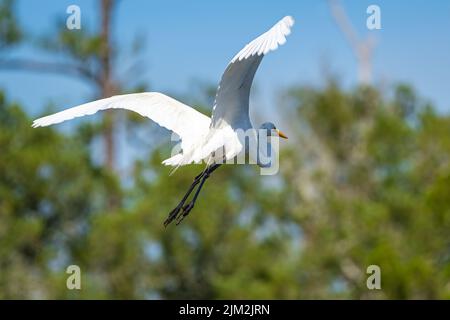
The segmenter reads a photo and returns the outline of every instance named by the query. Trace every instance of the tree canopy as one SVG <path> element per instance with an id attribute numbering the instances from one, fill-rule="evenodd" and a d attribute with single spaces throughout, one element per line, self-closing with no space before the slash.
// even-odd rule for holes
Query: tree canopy
<path id="1" fill-rule="evenodd" d="M 163 227 L 163 221 L 202 167 L 194 165 L 181 168 L 173 175 L 160 162 L 169 155 L 169 146 L 154 144 L 141 158 L 131 159 L 126 177 L 107 166 L 99 165 L 92 157 L 93 139 L 107 130 L 104 125 L 81 125 L 66 133 L 56 128 L 31 129 L 32 120 L 25 107 L 13 102 L 0 87 L 0 299 L 68 298 L 179 299 L 276 299 L 325 298 L 380 299 L 450 298 L 450 115 L 440 113 L 411 86 L 402 83 L 383 90 L 374 86 L 360 86 L 344 90 L 336 79 L 329 79 L 321 86 L 310 87 L 298 85 L 282 90 L 277 111 L 288 129 L 289 143 L 281 145 L 280 172 L 273 176 L 260 176 L 257 168 L 249 165 L 224 165 L 209 179 L 193 212 L 178 226 Z M 74 34 L 61 31 L 55 41 L 45 42 L 49 50 L 66 50 L 69 58 L 79 64 L 86 60 L 94 75 L 101 68 L 101 39 L 97 33 Z M 0 53 L 23 40 L 23 33 L 14 16 L 11 1 L 1 1 L 0 6 Z M 69 290 L 66 286 L 68 265 L 79 265 L 82 275 L 81 290 Z M 366 283 L 369 265 L 379 266 L 381 271 L 381 290 L 369 290 Z M 134 130 L 157 126 L 130 115 Z M 210 90 L 188 98 L 194 101 L 203 101 L 212 94 Z M 206 103 L 197 103 L 196 108 L 210 110 Z M 110 199 L 121 199 L 112 205 Z"/>
<path id="2" fill-rule="evenodd" d="M 159 164 L 168 148 L 157 148 L 145 159 L 136 161 L 130 183 L 126 186 L 110 172 L 94 165 L 89 154 L 89 146 L 77 133 L 63 134 L 53 129 L 30 129 L 31 120 L 20 107 L 2 95 L 0 107 L 0 223 L 1 227 L 0 246 L 1 265 L 0 292 L 3 298 L 34 297 L 59 298 L 418 298 L 449 298 L 449 247 L 450 207 L 448 203 L 450 188 L 450 117 L 435 112 L 432 106 L 419 99 L 411 88 L 399 85 L 388 100 L 375 88 L 359 88 L 347 93 L 332 81 L 323 88 L 293 88 L 286 93 L 284 108 L 293 142 L 282 148 L 280 172 L 277 176 L 260 176 L 252 166 L 226 166 L 217 171 L 208 183 L 194 211 L 180 226 L 163 229 L 162 222 L 201 167 L 195 165 L 181 169 L 169 178 L 169 169 Z M 83 277 L 83 290 L 67 291 L 65 268 L 71 264 L 80 265 Z M 368 290 L 366 268 L 371 264 L 379 265 L 382 273 L 382 290 Z M 113 191 L 123 195 L 123 204 L 112 212 L 107 205 L 108 194 Z"/>

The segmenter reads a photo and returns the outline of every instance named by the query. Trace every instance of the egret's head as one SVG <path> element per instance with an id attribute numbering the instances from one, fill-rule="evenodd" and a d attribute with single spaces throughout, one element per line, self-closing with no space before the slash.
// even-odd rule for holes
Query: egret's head
<path id="1" fill-rule="evenodd" d="M 267 137 L 276 136 L 280 137 L 284 139 L 288 139 L 288 138 L 284 133 L 277 129 L 273 123 L 269 122 L 264 122 L 260 127 L 260 129 L 266 130 Z"/>

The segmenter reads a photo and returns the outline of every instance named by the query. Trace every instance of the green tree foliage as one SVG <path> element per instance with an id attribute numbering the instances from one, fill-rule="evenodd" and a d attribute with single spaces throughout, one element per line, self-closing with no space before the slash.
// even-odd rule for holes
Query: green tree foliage
<path id="1" fill-rule="evenodd" d="M 132 173 L 122 180 L 113 172 L 94 165 L 90 155 L 90 142 L 105 128 L 86 125 L 64 134 L 52 128 L 31 129 L 31 120 L 22 107 L 0 95 L 0 298 L 275 298 L 348 298 L 359 299 L 398 298 L 450 298 L 450 124 L 450 116 L 436 112 L 432 105 L 418 97 L 414 89 L 406 85 L 395 86 L 390 93 L 371 87 L 343 90 L 337 81 L 330 81 L 323 87 L 295 87 L 286 92 L 279 110 L 289 128 L 290 144 L 281 144 L 280 173 L 275 176 L 261 176 L 255 166 L 223 166 L 208 180 L 194 210 L 180 226 L 163 227 L 164 218 L 182 196 L 194 177 L 203 167 L 195 165 L 181 168 L 173 175 L 160 162 L 171 154 L 167 147 L 153 146 L 148 155 L 131 164 Z M 63 30 L 55 37 L 57 46 L 47 43 L 48 49 L 65 52 L 76 66 L 86 67 L 95 75 L 98 68 L 99 42 L 96 33 L 68 33 Z M 0 48 L 18 43 L 21 33 L 13 16 L 10 1 L 2 1 L 0 7 Z M 67 290 L 65 269 L 72 264 L 80 266 L 82 275 L 81 290 Z M 366 268 L 373 263 L 381 268 L 381 290 L 368 290 Z M 111 195 L 119 196 L 123 200 L 110 207 Z M 200 95 L 190 98 L 194 101 L 205 101 Z"/>
<path id="2" fill-rule="evenodd" d="M 35 130 L 30 127 L 31 120 L 18 105 L 7 101 L 2 93 L 0 96 L 0 258 L 0 298 L 16 298 L 45 297 L 51 292 L 54 267 L 58 274 L 66 270 L 55 266 L 70 263 L 72 251 L 76 251 L 89 231 L 86 221 L 92 216 L 104 210 L 107 193 L 119 188 L 116 177 L 108 176 L 100 169 L 91 164 L 88 148 L 75 136 L 69 136 L 58 133 L 51 129 Z"/>
<path id="3" fill-rule="evenodd" d="M 293 215 L 303 231 L 302 252 L 299 262 L 301 297 L 314 298 L 334 297 L 357 298 L 448 298 L 450 293 L 449 286 L 450 218 L 446 199 L 448 194 L 450 167 L 450 117 L 434 113 L 432 107 L 418 98 L 410 87 L 403 85 L 396 87 L 391 100 L 386 101 L 372 88 L 359 88 L 353 92 L 347 93 L 340 89 L 336 83 L 332 82 L 323 89 L 296 89 L 290 92 L 292 112 L 298 116 L 303 127 L 297 129 L 301 150 L 290 160 L 289 171 L 283 171 L 286 180 L 296 179 L 294 196 L 298 200 Z M 380 265 L 382 273 L 382 291 L 368 291 L 365 285 L 366 267 L 372 264 Z"/>
<path id="4" fill-rule="evenodd" d="M 21 30 L 17 23 L 16 18 L 14 15 L 13 6 L 13 0 L 5 0 L 0 3 L 0 50 L 9 47 L 18 43 L 22 39 L 23 35 Z"/>
<path id="5" fill-rule="evenodd" d="M 280 173 L 276 176 L 260 176 L 257 169 L 249 166 L 223 166 L 210 178 L 194 211 L 180 226 L 163 227 L 161 223 L 201 168 L 196 166 L 182 168 L 169 178 L 170 170 L 159 163 L 169 152 L 168 147 L 156 149 L 149 158 L 137 161 L 126 187 L 91 163 L 88 147 L 78 135 L 64 135 L 51 129 L 30 129 L 30 120 L 18 106 L 2 100 L 0 112 L 0 226 L 0 263 L 1 267 L 0 290 L 2 297 L 93 298 L 402 298 L 449 298 L 449 247 L 450 207 L 448 203 L 450 184 L 450 117 L 436 113 L 430 105 L 417 98 L 411 88 L 399 85 L 389 99 L 373 88 L 359 88 L 347 93 L 331 81 L 325 88 L 299 88 L 290 90 L 284 103 L 293 143 L 282 148 Z M 67 290 L 65 268 L 71 264 L 80 265 L 82 272 L 82 290 Z M 381 268 L 381 290 L 368 290 L 366 268 L 373 263 Z M 107 196 L 111 189 L 122 194 L 124 202 L 115 212 L 108 211 Z"/>

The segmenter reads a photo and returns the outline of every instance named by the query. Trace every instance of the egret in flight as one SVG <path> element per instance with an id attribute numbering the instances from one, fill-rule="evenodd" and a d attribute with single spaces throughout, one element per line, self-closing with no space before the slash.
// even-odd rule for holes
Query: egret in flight
<path id="1" fill-rule="evenodd" d="M 162 162 L 166 165 L 177 167 L 193 163 L 206 162 L 206 167 L 200 174 L 196 176 L 192 184 L 180 202 L 170 213 L 164 223 L 165 227 L 175 219 L 178 225 L 191 211 L 204 184 L 211 174 L 226 160 L 234 159 L 240 155 L 249 153 L 249 149 L 237 131 L 251 130 L 255 132 L 251 137 L 257 144 L 261 137 L 259 133 L 263 132 L 266 139 L 277 136 L 283 138 L 288 138 L 270 122 L 265 123 L 257 130 L 253 127 L 249 117 L 249 98 L 252 82 L 256 71 L 264 55 L 284 44 L 294 22 L 292 17 L 286 16 L 277 23 L 270 29 L 249 43 L 233 57 L 222 76 L 216 95 L 211 118 L 208 117 L 189 106 L 161 93 L 152 92 L 118 95 L 84 104 L 35 120 L 31 126 L 36 127 L 43 127 L 58 123 L 78 117 L 94 114 L 99 111 L 110 109 L 125 109 L 133 111 L 152 120 L 177 134 L 181 140 L 181 152 Z M 262 167 L 267 166 L 257 158 L 255 163 Z M 185 204 L 190 195 L 197 188 L 194 195 L 189 203 Z"/>

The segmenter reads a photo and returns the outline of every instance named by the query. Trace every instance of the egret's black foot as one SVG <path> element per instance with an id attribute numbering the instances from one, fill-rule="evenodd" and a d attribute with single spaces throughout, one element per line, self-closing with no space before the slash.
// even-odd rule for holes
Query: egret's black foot
<path id="1" fill-rule="evenodd" d="M 183 210 L 181 214 L 178 216 L 177 220 L 176 225 L 179 225 L 190 212 L 193 208 L 195 203 L 196 202 L 192 201 L 190 202 L 184 206 L 183 206 L 182 210 Z"/>
<path id="2" fill-rule="evenodd" d="M 190 212 L 193 208 L 195 204 L 201 190 L 205 182 L 209 177 L 211 173 L 217 169 L 221 164 L 215 164 L 207 167 L 203 172 L 196 176 L 188 191 L 180 202 L 169 214 L 168 218 L 164 222 L 165 228 L 169 224 L 174 220 L 176 220 L 176 225 L 179 225 Z M 189 196 L 199 183 L 200 183 L 192 199 L 188 204 L 184 205 L 187 200 Z"/>
<path id="3" fill-rule="evenodd" d="M 184 209 L 183 210 L 183 213 L 185 211 L 183 206 L 185 202 L 191 193 L 201 180 L 206 173 L 206 171 L 202 171 L 200 174 L 195 177 L 193 182 L 186 193 L 183 198 L 177 206 L 170 212 L 168 217 L 164 222 L 164 226 L 167 227 L 173 220 L 178 219 L 180 218 L 179 214 L 180 210 Z"/>
<path id="4" fill-rule="evenodd" d="M 185 202 L 182 202 L 176 206 L 169 214 L 167 218 L 164 222 L 164 227 L 167 227 L 172 221 L 176 219 L 183 207 L 184 203 Z"/>

